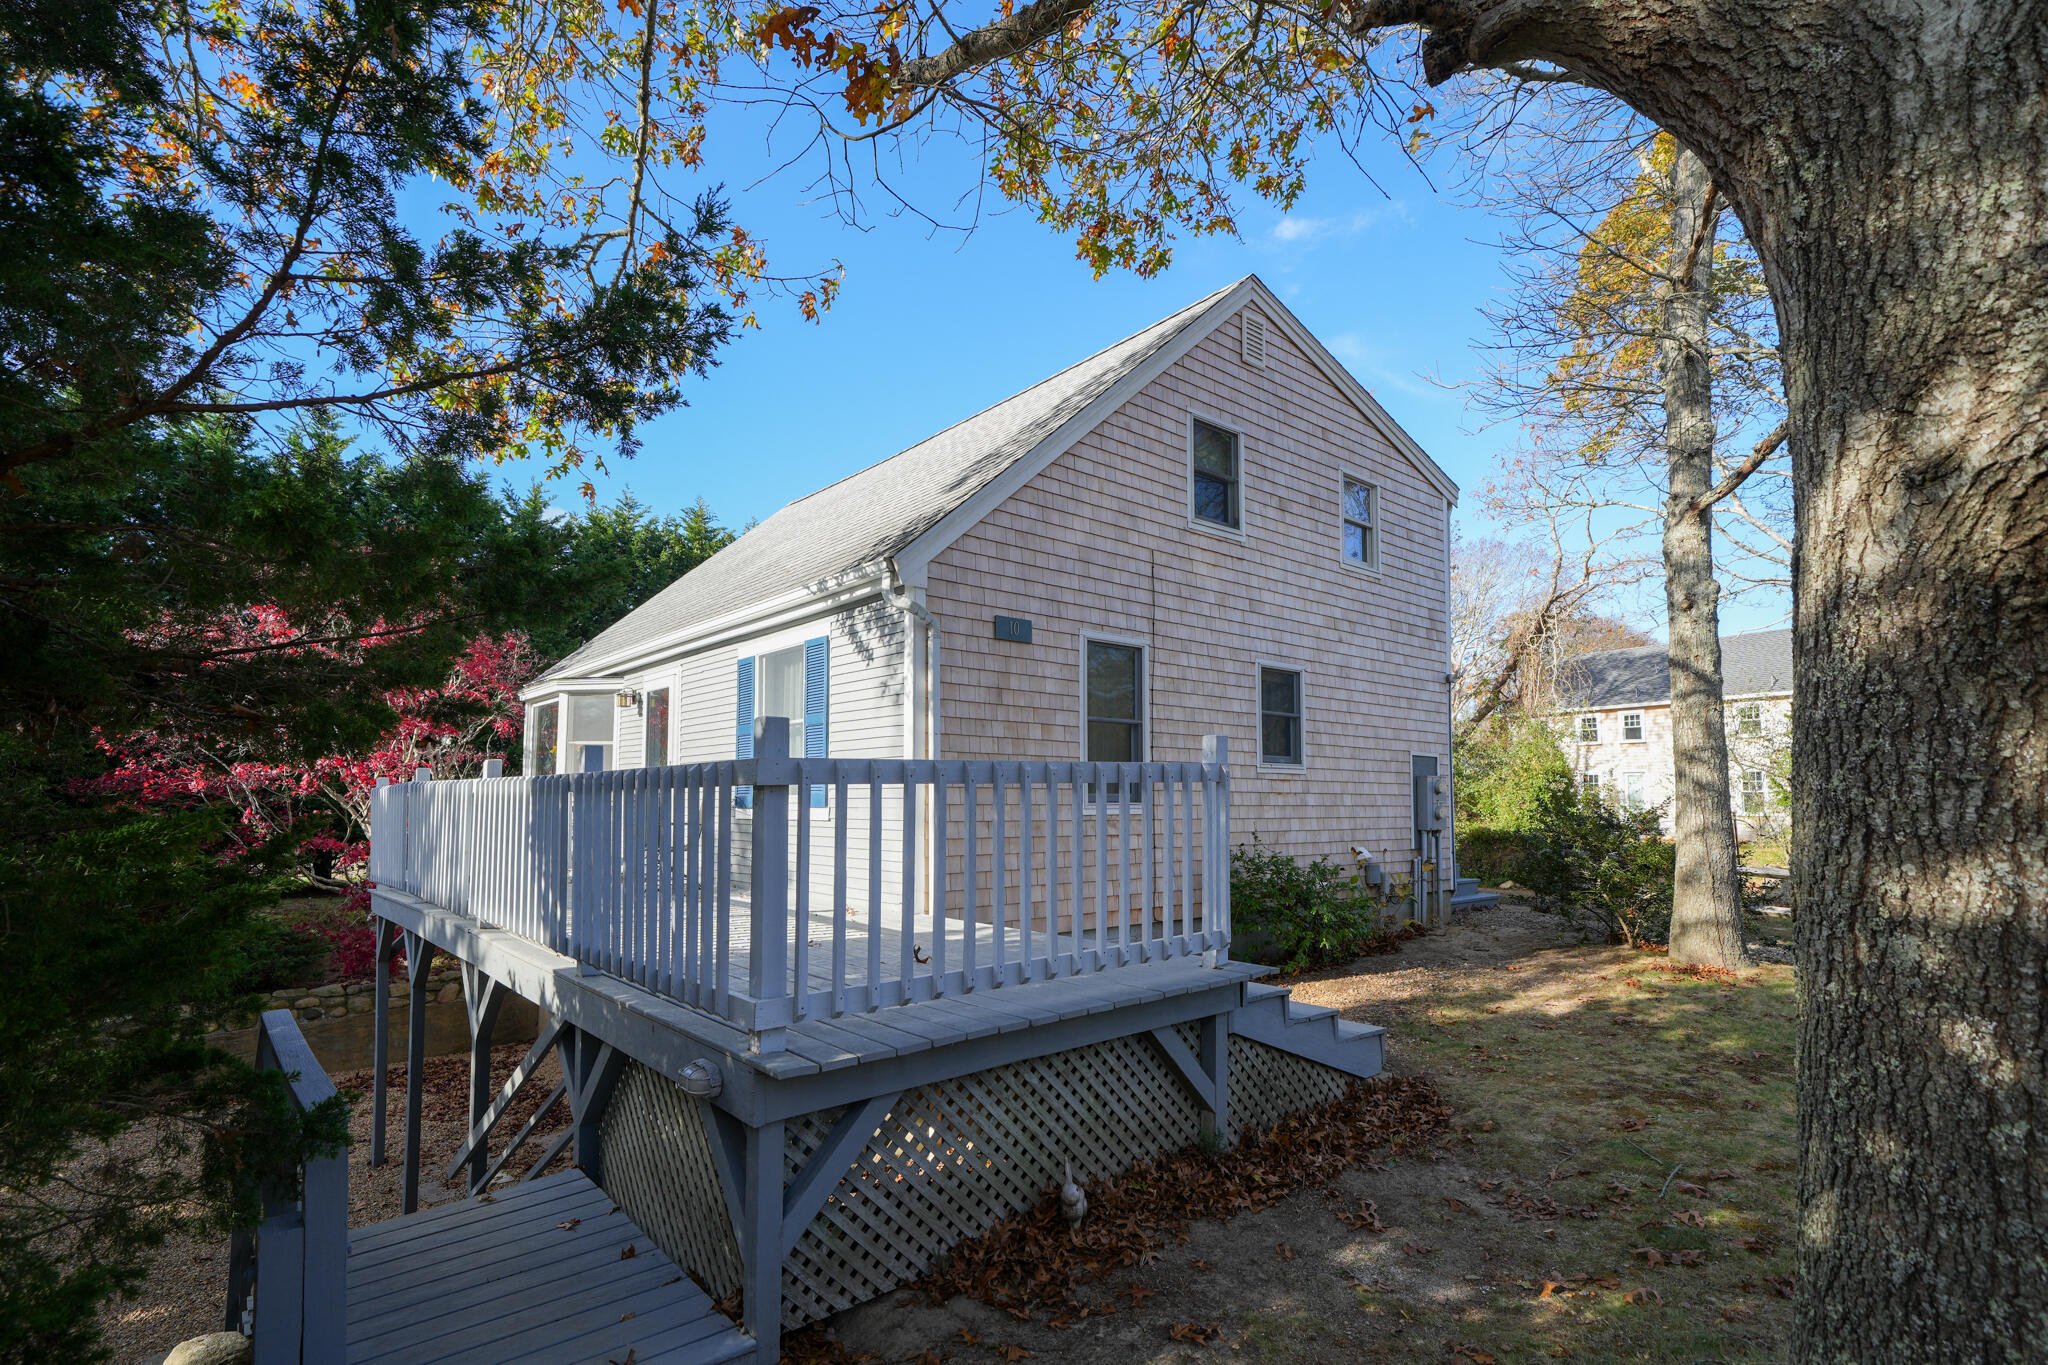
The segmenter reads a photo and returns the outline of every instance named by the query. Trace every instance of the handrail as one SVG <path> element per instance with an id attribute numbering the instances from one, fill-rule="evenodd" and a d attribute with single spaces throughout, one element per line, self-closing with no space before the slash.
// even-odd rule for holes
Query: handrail
<path id="1" fill-rule="evenodd" d="M 265 1191 L 263 1220 L 254 1230 L 236 1230 L 231 1248 L 226 1328 L 251 1334 L 255 1365 L 343 1365 L 346 1337 L 346 1274 L 349 1178 L 345 1150 L 305 1162 L 297 1189 Z M 257 1038 L 257 1065 L 262 1069 L 284 1071 L 296 1107 L 307 1112 L 339 1094 L 314 1056 L 290 1010 L 272 1010 L 260 1016 Z"/>
<path id="2" fill-rule="evenodd" d="M 786 720 L 762 718 L 751 758 L 586 774 L 381 784 L 373 796 L 370 877 L 375 884 L 516 933 L 573 959 L 749 1028 L 761 1050 L 776 1050 L 793 1022 L 1179 957 L 1229 953 L 1229 772 L 1224 737 L 1208 737 L 1202 761 L 1135 763 L 789 757 Z"/>

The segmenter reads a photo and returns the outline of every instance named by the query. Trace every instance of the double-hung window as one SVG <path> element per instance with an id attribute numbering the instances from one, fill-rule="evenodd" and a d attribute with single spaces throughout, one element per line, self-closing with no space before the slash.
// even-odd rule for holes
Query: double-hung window
<path id="1" fill-rule="evenodd" d="M 1587 744 L 1595 744 L 1600 741 L 1599 720 L 1597 716 L 1588 715 L 1578 718 L 1578 741 Z"/>
<path id="2" fill-rule="evenodd" d="M 1370 570 L 1379 568 L 1378 515 L 1378 490 L 1375 485 L 1346 476 L 1342 481 L 1342 517 L 1343 553 L 1346 560 L 1356 566 Z"/>
<path id="3" fill-rule="evenodd" d="M 830 637 L 820 636 L 769 652 L 743 655 L 737 660 L 736 757 L 743 759 L 754 757 L 754 736 L 757 719 L 781 716 L 788 721 L 789 753 L 791 757 L 828 758 Z M 809 801 L 815 809 L 827 805 L 825 785 L 813 785 Z M 736 788 L 735 804 L 743 809 L 753 806 L 752 788 Z"/>
<path id="4" fill-rule="evenodd" d="M 1736 733 L 1740 736 L 1760 736 L 1763 732 L 1761 702 L 1749 702 L 1736 706 Z"/>
<path id="5" fill-rule="evenodd" d="M 1241 531 L 1241 443 L 1235 433 L 1200 419 L 1193 419 L 1191 441 L 1191 513 L 1198 521 L 1233 531 Z"/>
<path id="6" fill-rule="evenodd" d="M 1580 774 L 1580 787 L 1582 792 L 1589 796 L 1598 796 L 1601 789 L 1601 775 L 1597 772 L 1588 771 Z"/>
<path id="7" fill-rule="evenodd" d="M 1259 692 L 1260 718 L 1260 761 L 1262 765 L 1300 767 L 1304 762 L 1303 739 L 1303 695 L 1302 676 L 1299 671 L 1261 666 Z"/>
<path id="8" fill-rule="evenodd" d="M 647 689 L 644 695 L 644 737 L 643 760 L 646 767 L 664 767 L 670 763 L 669 737 L 670 725 L 670 689 L 665 687 Z"/>
<path id="9" fill-rule="evenodd" d="M 1644 738 L 1642 713 L 1636 712 L 1624 713 L 1622 720 L 1622 738 L 1626 741 L 1640 741 Z"/>
<path id="10" fill-rule="evenodd" d="M 1144 761 L 1144 650 L 1141 646 L 1091 639 L 1083 641 L 1084 667 L 1083 689 L 1085 761 L 1093 762 L 1135 763 Z M 1107 783 L 1105 797 L 1110 802 L 1122 800 L 1119 784 Z M 1095 801 L 1097 793 L 1090 789 L 1087 799 Z M 1143 793 L 1133 792 L 1134 801 Z"/>
<path id="11" fill-rule="evenodd" d="M 1746 815 L 1763 815 L 1766 810 L 1766 796 L 1765 773 L 1761 770 L 1751 769 L 1741 772 L 1740 784 L 1742 813 Z"/>
<path id="12" fill-rule="evenodd" d="M 573 756 L 572 771 L 585 772 L 605 771 L 613 766 L 611 760 L 615 734 L 615 713 L 619 710 L 613 693 L 573 694 L 567 698 L 568 720 L 567 753 Z"/>

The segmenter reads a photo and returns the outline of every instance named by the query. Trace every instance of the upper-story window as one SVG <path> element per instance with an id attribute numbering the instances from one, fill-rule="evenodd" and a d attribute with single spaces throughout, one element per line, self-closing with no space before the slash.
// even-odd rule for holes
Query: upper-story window
<path id="1" fill-rule="evenodd" d="M 1241 505 L 1241 442 L 1235 433 L 1200 419 L 1193 419 L 1191 442 L 1191 513 L 1199 521 L 1233 531 L 1242 530 Z"/>
<path id="2" fill-rule="evenodd" d="M 1642 713 L 1637 712 L 1624 713 L 1622 720 L 1622 736 L 1625 741 L 1640 741 L 1644 738 Z"/>
<path id="3" fill-rule="evenodd" d="M 1343 553 L 1346 560 L 1360 567 L 1376 571 L 1379 566 L 1379 541 L 1378 532 L 1379 492 L 1376 485 L 1346 476 L 1342 479 L 1342 517 Z"/>
<path id="4" fill-rule="evenodd" d="M 1265 765 L 1300 766 L 1304 763 L 1303 742 L 1303 699 L 1302 676 L 1299 671 L 1263 666 L 1260 671 L 1260 762 Z"/>
<path id="5" fill-rule="evenodd" d="M 1591 715 L 1579 717 L 1578 726 L 1578 739 L 1580 743 L 1594 744 L 1600 741 L 1599 717 Z"/>
<path id="6" fill-rule="evenodd" d="M 1736 721 L 1736 733 L 1741 736 L 1757 736 L 1763 733 L 1761 702 L 1749 702 L 1738 705 L 1735 709 Z"/>

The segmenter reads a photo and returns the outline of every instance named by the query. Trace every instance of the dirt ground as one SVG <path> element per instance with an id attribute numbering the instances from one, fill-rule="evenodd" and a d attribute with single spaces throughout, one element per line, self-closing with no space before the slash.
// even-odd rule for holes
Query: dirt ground
<path id="1" fill-rule="evenodd" d="M 958 1297 L 936 1307 L 899 1292 L 827 1323 L 847 1359 L 922 1365 L 1034 1359 L 1072 1365 L 1146 1365 L 1215 1360 L 1302 1362 L 1770 1361 L 1783 1358 L 1790 1324 L 1793 1000 L 1789 968 L 1770 966 L 1728 980 L 1673 977 L 1658 958 L 1583 942 L 1558 920 L 1512 905 L 1469 914 L 1389 955 L 1293 979 L 1297 997 L 1390 1028 L 1389 1071 L 1428 1075 L 1457 1110 L 1461 1132 L 1448 1148 L 1357 1168 L 1323 1191 L 1301 1191 L 1266 1211 L 1194 1224 L 1186 1241 L 1133 1272 L 1105 1276 L 1090 1316 L 1062 1330 Z M 1339 1218 L 1371 1199 L 1385 1231 L 1360 1232 Z"/>
<path id="2" fill-rule="evenodd" d="M 1556 919 L 1510 904 L 1455 916 L 1448 928 L 1405 942 L 1398 953 L 1292 979 L 1298 997 L 1389 1028 L 1389 1071 L 1429 1076 L 1456 1111 L 1454 1141 L 1425 1154 L 1366 1163 L 1322 1191 L 1302 1191 L 1261 1212 L 1192 1224 L 1184 1243 L 1098 1283 L 1089 1315 L 1061 1329 L 958 1297 L 935 1307 L 901 1290 L 823 1325 L 837 1359 L 927 1365 L 1032 1359 L 1084 1365 L 1143 1365 L 1216 1360 L 1303 1362 L 1771 1361 L 1783 1358 L 1790 1318 L 1793 992 L 1789 967 L 1767 966 L 1730 979 L 1669 974 L 1661 958 L 1583 942 Z M 164 1247 L 143 1299 L 110 1306 L 103 1318 L 119 1365 L 141 1362 L 220 1321 L 225 1246 L 184 1243 Z M 368 1168 L 368 1074 L 336 1078 L 358 1094 L 351 1165 L 352 1220 L 359 1225 L 397 1214 L 397 1167 Z M 462 1137 L 463 1063 L 430 1061 L 425 1151 L 435 1174 Z M 1371 1199 L 1385 1232 L 1361 1232 L 1339 1219 Z M 524 1051 L 513 1045 L 493 1059 L 502 1076 Z M 392 1082 L 394 1157 L 403 1071 Z M 453 1195 L 429 1184 L 428 1202 Z"/>

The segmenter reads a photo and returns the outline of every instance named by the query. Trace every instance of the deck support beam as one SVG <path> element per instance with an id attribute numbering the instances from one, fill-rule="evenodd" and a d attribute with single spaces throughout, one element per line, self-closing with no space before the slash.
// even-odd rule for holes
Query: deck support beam
<path id="1" fill-rule="evenodd" d="M 602 1186 L 600 1133 L 604 1112 L 628 1059 L 626 1054 L 584 1030 L 569 1028 L 563 1031 L 558 1047 L 571 1106 L 575 1164 Z"/>
<path id="2" fill-rule="evenodd" d="M 473 1166 L 480 1157 L 487 1162 L 484 1176 L 471 1179 L 471 1193 L 492 1176 L 505 1160 L 530 1134 L 548 1105 L 537 1111 L 496 1161 L 489 1161 L 487 1149 L 489 1136 L 501 1121 L 507 1109 L 532 1080 L 548 1051 L 555 1046 L 565 1027 L 558 1021 L 551 1021 L 541 1032 L 526 1056 L 507 1079 L 482 1115 L 473 1120 L 469 1134 L 448 1163 L 443 1178 L 451 1181 L 465 1164 Z M 566 1094 L 566 1082 L 557 1090 Z"/>
<path id="3" fill-rule="evenodd" d="M 484 973 L 480 967 L 464 962 L 461 967 L 465 1002 L 470 1032 L 468 1122 L 473 1134 L 491 1106 L 491 1053 L 497 1021 L 509 995 L 507 988 Z M 484 1145 L 478 1142 L 472 1151 L 469 1161 L 468 1191 L 473 1195 L 481 1187 L 489 1161 Z"/>
<path id="4" fill-rule="evenodd" d="M 1229 1086 L 1228 1074 L 1230 1014 L 1220 1013 L 1201 1020 L 1198 1042 L 1198 1061 L 1208 1081 L 1209 1093 L 1200 1118 L 1200 1130 L 1205 1138 L 1212 1138 L 1217 1145 L 1228 1146 L 1229 1120 L 1228 1108 Z"/>
<path id="5" fill-rule="evenodd" d="M 399 926 L 381 917 L 372 917 L 375 964 L 373 1003 L 373 1102 L 371 1142 L 368 1165 L 380 1168 L 386 1161 L 387 1102 L 390 1035 L 390 987 L 391 963 L 398 950 L 402 934 Z"/>
<path id="6" fill-rule="evenodd" d="M 779 1119 L 745 1130 L 744 1218 L 738 1229 L 743 1268 L 742 1295 L 743 1330 L 756 1340 L 758 1361 L 780 1360 L 783 1225 L 785 1202 L 784 1164 L 785 1122 Z"/>
<path id="7" fill-rule="evenodd" d="M 424 1070 L 427 1028 L 426 1020 L 429 977 L 435 946 L 423 936 L 408 931 L 403 935 L 409 986 L 406 1105 L 402 1160 L 401 1215 L 414 1213 L 418 1208 Z"/>

